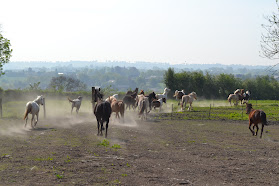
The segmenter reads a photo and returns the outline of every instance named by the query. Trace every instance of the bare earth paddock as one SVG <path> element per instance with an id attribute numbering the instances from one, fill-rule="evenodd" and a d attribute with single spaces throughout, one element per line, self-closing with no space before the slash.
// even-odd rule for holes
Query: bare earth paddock
<path id="1" fill-rule="evenodd" d="M 0 148 L 1 155 L 0 162 L 0 185 L 52 185 L 56 184 L 69 185 L 185 185 L 277 185 L 279 181 L 279 171 L 278 167 L 279 159 L 278 147 L 279 137 L 279 125 L 271 125 L 266 127 L 262 139 L 251 136 L 247 122 L 200 120 L 156 120 L 151 117 L 145 122 L 136 119 L 135 113 L 131 111 L 126 114 L 125 123 L 116 121 L 113 114 L 109 129 L 107 141 L 96 135 L 96 119 L 91 115 L 69 115 L 48 119 L 41 119 L 35 130 L 23 129 L 23 120 L 5 119 L 0 120 L 1 125 Z"/>

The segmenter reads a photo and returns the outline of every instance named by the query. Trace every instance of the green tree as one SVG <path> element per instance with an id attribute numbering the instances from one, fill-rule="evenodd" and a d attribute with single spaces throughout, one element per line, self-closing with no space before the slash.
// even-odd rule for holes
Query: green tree
<path id="1" fill-rule="evenodd" d="M 4 37 L 1 33 L 1 30 L 0 32 L 0 76 L 4 74 L 3 70 L 3 66 L 4 64 L 9 62 L 11 56 L 12 50 L 10 47 L 11 46 L 10 42 L 11 41 L 5 38 Z"/>
<path id="2" fill-rule="evenodd" d="M 170 68 L 167 68 L 169 69 L 165 72 L 164 77 L 164 81 L 165 85 L 173 91 L 175 91 L 176 87 L 177 87 L 177 83 L 176 81 L 174 69 Z"/>

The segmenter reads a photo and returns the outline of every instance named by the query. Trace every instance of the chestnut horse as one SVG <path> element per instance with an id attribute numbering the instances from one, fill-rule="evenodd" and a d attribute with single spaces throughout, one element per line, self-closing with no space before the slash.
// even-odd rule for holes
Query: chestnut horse
<path id="1" fill-rule="evenodd" d="M 112 112 L 115 112 L 116 114 L 116 118 L 120 118 L 119 114 L 119 112 L 121 116 L 124 120 L 124 115 L 125 105 L 123 101 L 122 100 L 118 100 L 113 97 L 114 96 L 110 96 L 105 100 L 108 101 L 111 105 Z"/>
<path id="2" fill-rule="evenodd" d="M 258 123 L 261 123 L 262 125 L 260 138 L 262 138 L 263 128 L 264 130 L 264 125 L 267 125 L 266 115 L 264 111 L 260 110 L 255 110 L 252 108 L 252 104 L 250 104 L 246 103 L 246 114 L 249 114 L 249 129 L 251 132 L 253 136 L 257 136 L 258 131 L 259 127 L 258 128 Z M 253 129 L 252 131 L 251 126 L 253 123 Z M 254 130 L 254 129 L 256 126 L 256 134 Z"/>

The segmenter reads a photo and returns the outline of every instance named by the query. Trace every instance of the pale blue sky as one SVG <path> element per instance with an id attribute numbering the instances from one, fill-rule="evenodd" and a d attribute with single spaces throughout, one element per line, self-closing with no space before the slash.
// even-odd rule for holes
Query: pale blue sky
<path id="1" fill-rule="evenodd" d="M 231 64 L 270 65 L 278 62 L 259 57 L 261 34 L 263 30 L 260 24 L 267 23 L 263 16 L 276 12 L 276 5 L 275 0 L 147 0 L 81 0 L 77 1 L 67 0 L 50 0 L 46 1 L 30 0 L 7 0 L 1 2 L 0 21 L 3 35 L 10 40 L 14 51 L 11 61 L 58 61 L 81 60 L 89 61 L 122 60 L 133 62 L 138 61 L 180 63 L 214 63 Z"/>

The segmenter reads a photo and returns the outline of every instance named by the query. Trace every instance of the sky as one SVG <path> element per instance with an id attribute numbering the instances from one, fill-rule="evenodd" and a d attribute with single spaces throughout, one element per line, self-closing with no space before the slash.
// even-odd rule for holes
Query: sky
<path id="1" fill-rule="evenodd" d="M 166 62 L 172 64 L 186 63 L 195 64 L 213 64 L 217 63 L 226 64 L 261 65 L 271 65 L 278 62 L 260 57 L 260 47 L 261 35 L 264 31 L 261 25 L 267 23 L 265 16 L 277 11 L 276 0 L 270 0 L 78 0 L 50 0 L 46 1 L 30 0 L 1 0 L 0 22 L 2 35 L 11 41 L 13 51 L 11 61 L 69 61 L 73 60 L 86 61 L 122 61 L 135 62 L 139 61 L 154 62 Z"/>

